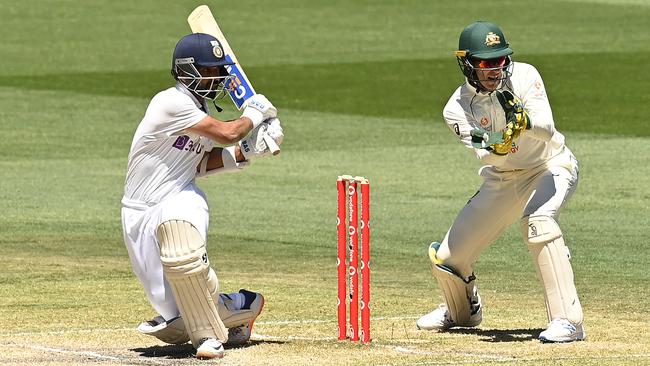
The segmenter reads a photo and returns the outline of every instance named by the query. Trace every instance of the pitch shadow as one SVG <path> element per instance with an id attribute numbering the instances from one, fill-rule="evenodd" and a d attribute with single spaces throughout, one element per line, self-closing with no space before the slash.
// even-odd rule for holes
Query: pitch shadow
<path id="1" fill-rule="evenodd" d="M 497 343 L 498 342 L 524 342 L 536 339 L 544 329 L 538 328 L 533 329 L 451 329 L 447 332 L 453 333 L 466 334 L 471 334 L 479 336 L 481 341 Z"/>

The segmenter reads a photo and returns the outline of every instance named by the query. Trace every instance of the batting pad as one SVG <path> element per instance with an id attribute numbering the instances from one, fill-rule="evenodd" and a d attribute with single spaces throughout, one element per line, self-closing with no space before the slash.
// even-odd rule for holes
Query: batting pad
<path id="1" fill-rule="evenodd" d="M 171 287 L 192 344 L 196 347 L 202 338 L 215 338 L 223 343 L 227 342 L 228 332 L 219 316 L 217 305 L 212 294 L 218 294 L 218 283 L 216 279 L 216 275 L 210 268 L 204 241 L 198 230 L 190 222 L 179 220 L 170 220 L 161 224 L 157 230 L 157 237 L 159 242 L 161 259 L 165 276 Z"/>
<path id="2" fill-rule="evenodd" d="M 582 324 L 583 318 L 582 308 L 576 291 L 568 247 L 566 246 L 559 226 L 553 218 L 546 216 L 532 216 L 521 219 L 521 229 L 534 262 L 537 273 L 543 285 L 549 321 L 558 318 L 566 319 L 576 325 Z"/>
<path id="3" fill-rule="evenodd" d="M 449 267 L 444 265 L 442 260 L 436 255 L 441 243 L 434 242 L 429 246 L 428 255 L 432 265 L 433 274 L 437 281 L 442 291 L 451 319 L 459 326 L 473 326 L 477 325 L 474 319 L 470 319 L 472 315 L 472 297 L 475 298 L 480 311 L 480 298 L 473 282 L 475 280 L 473 275 L 466 281 L 453 270 Z"/>
<path id="4" fill-rule="evenodd" d="M 217 276 L 213 269 L 209 267 L 207 283 L 210 294 L 215 304 L 217 304 L 217 310 L 220 318 L 226 328 L 230 328 L 250 323 L 251 321 L 255 319 L 255 315 L 253 311 L 248 309 L 244 310 L 236 310 L 233 301 L 226 295 L 220 295 L 219 290 L 219 284 Z"/>
<path id="5" fill-rule="evenodd" d="M 234 310 L 234 306 L 233 302 L 229 297 L 224 295 L 225 296 L 218 296 L 218 309 L 219 315 L 222 320 L 224 324 L 227 328 L 231 328 L 243 325 L 248 324 L 255 319 L 256 315 L 254 311 L 249 309 Z"/>
<path id="6" fill-rule="evenodd" d="M 166 321 L 161 317 L 159 316 L 150 321 L 141 323 L 138 327 L 138 329 L 141 333 L 153 336 L 164 342 L 171 344 L 183 344 L 189 341 L 189 337 L 186 331 L 185 326 L 181 317 L 177 317 Z"/>

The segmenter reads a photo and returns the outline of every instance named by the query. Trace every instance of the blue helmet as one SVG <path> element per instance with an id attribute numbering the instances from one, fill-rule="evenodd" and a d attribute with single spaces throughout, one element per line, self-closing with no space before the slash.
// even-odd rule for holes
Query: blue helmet
<path id="1" fill-rule="evenodd" d="M 226 59 L 224 51 L 219 41 L 214 37 L 210 35 L 202 33 L 196 33 L 185 36 L 180 39 L 175 48 L 172 61 L 172 76 L 188 89 L 200 97 L 214 100 L 222 97 L 227 94 L 225 88 L 228 82 L 231 77 L 228 72 L 226 66 L 234 63 Z"/>

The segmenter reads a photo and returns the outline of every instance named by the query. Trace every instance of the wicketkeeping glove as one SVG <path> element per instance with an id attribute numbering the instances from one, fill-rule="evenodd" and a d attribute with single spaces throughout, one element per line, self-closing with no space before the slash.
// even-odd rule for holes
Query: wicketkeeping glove
<path id="1" fill-rule="evenodd" d="M 517 139 L 522 131 L 532 128 L 530 118 L 524 109 L 521 100 L 508 90 L 503 91 L 496 91 L 497 98 L 505 113 L 506 123 L 506 128 L 504 131 L 504 137 L 506 133 L 513 138 L 511 139 Z"/>
<path id="2" fill-rule="evenodd" d="M 504 136 L 502 132 L 489 132 L 481 128 L 476 128 L 470 131 L 472 146 L 478 149 L 485 149 L 495 144 L 503 143 L 504 140 L 503 137 Z"/>

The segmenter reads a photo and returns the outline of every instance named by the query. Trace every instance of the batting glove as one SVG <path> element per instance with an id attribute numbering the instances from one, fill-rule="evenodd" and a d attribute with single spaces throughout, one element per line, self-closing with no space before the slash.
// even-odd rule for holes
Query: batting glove
<path id="1" fill-rule="evenodd" d="M 246 107 L 243 112 L 241 116 L 244 117 L 250 118 L 253 123 L 253 127 L 257 128 L 263 121 L 277 116 L 277 110 L 265 96 L 261 94 L 256 94 L 248 100 Z"/>
<path id="2" fill-rule="evenodd" d="M 279 147 L 283 141 L 284 136 L 282 126 L 281 128 L 280 120 L 276 117 L 270 119 L 265 121 L 268 126 L 266 132 L 276 143 Z"/>

